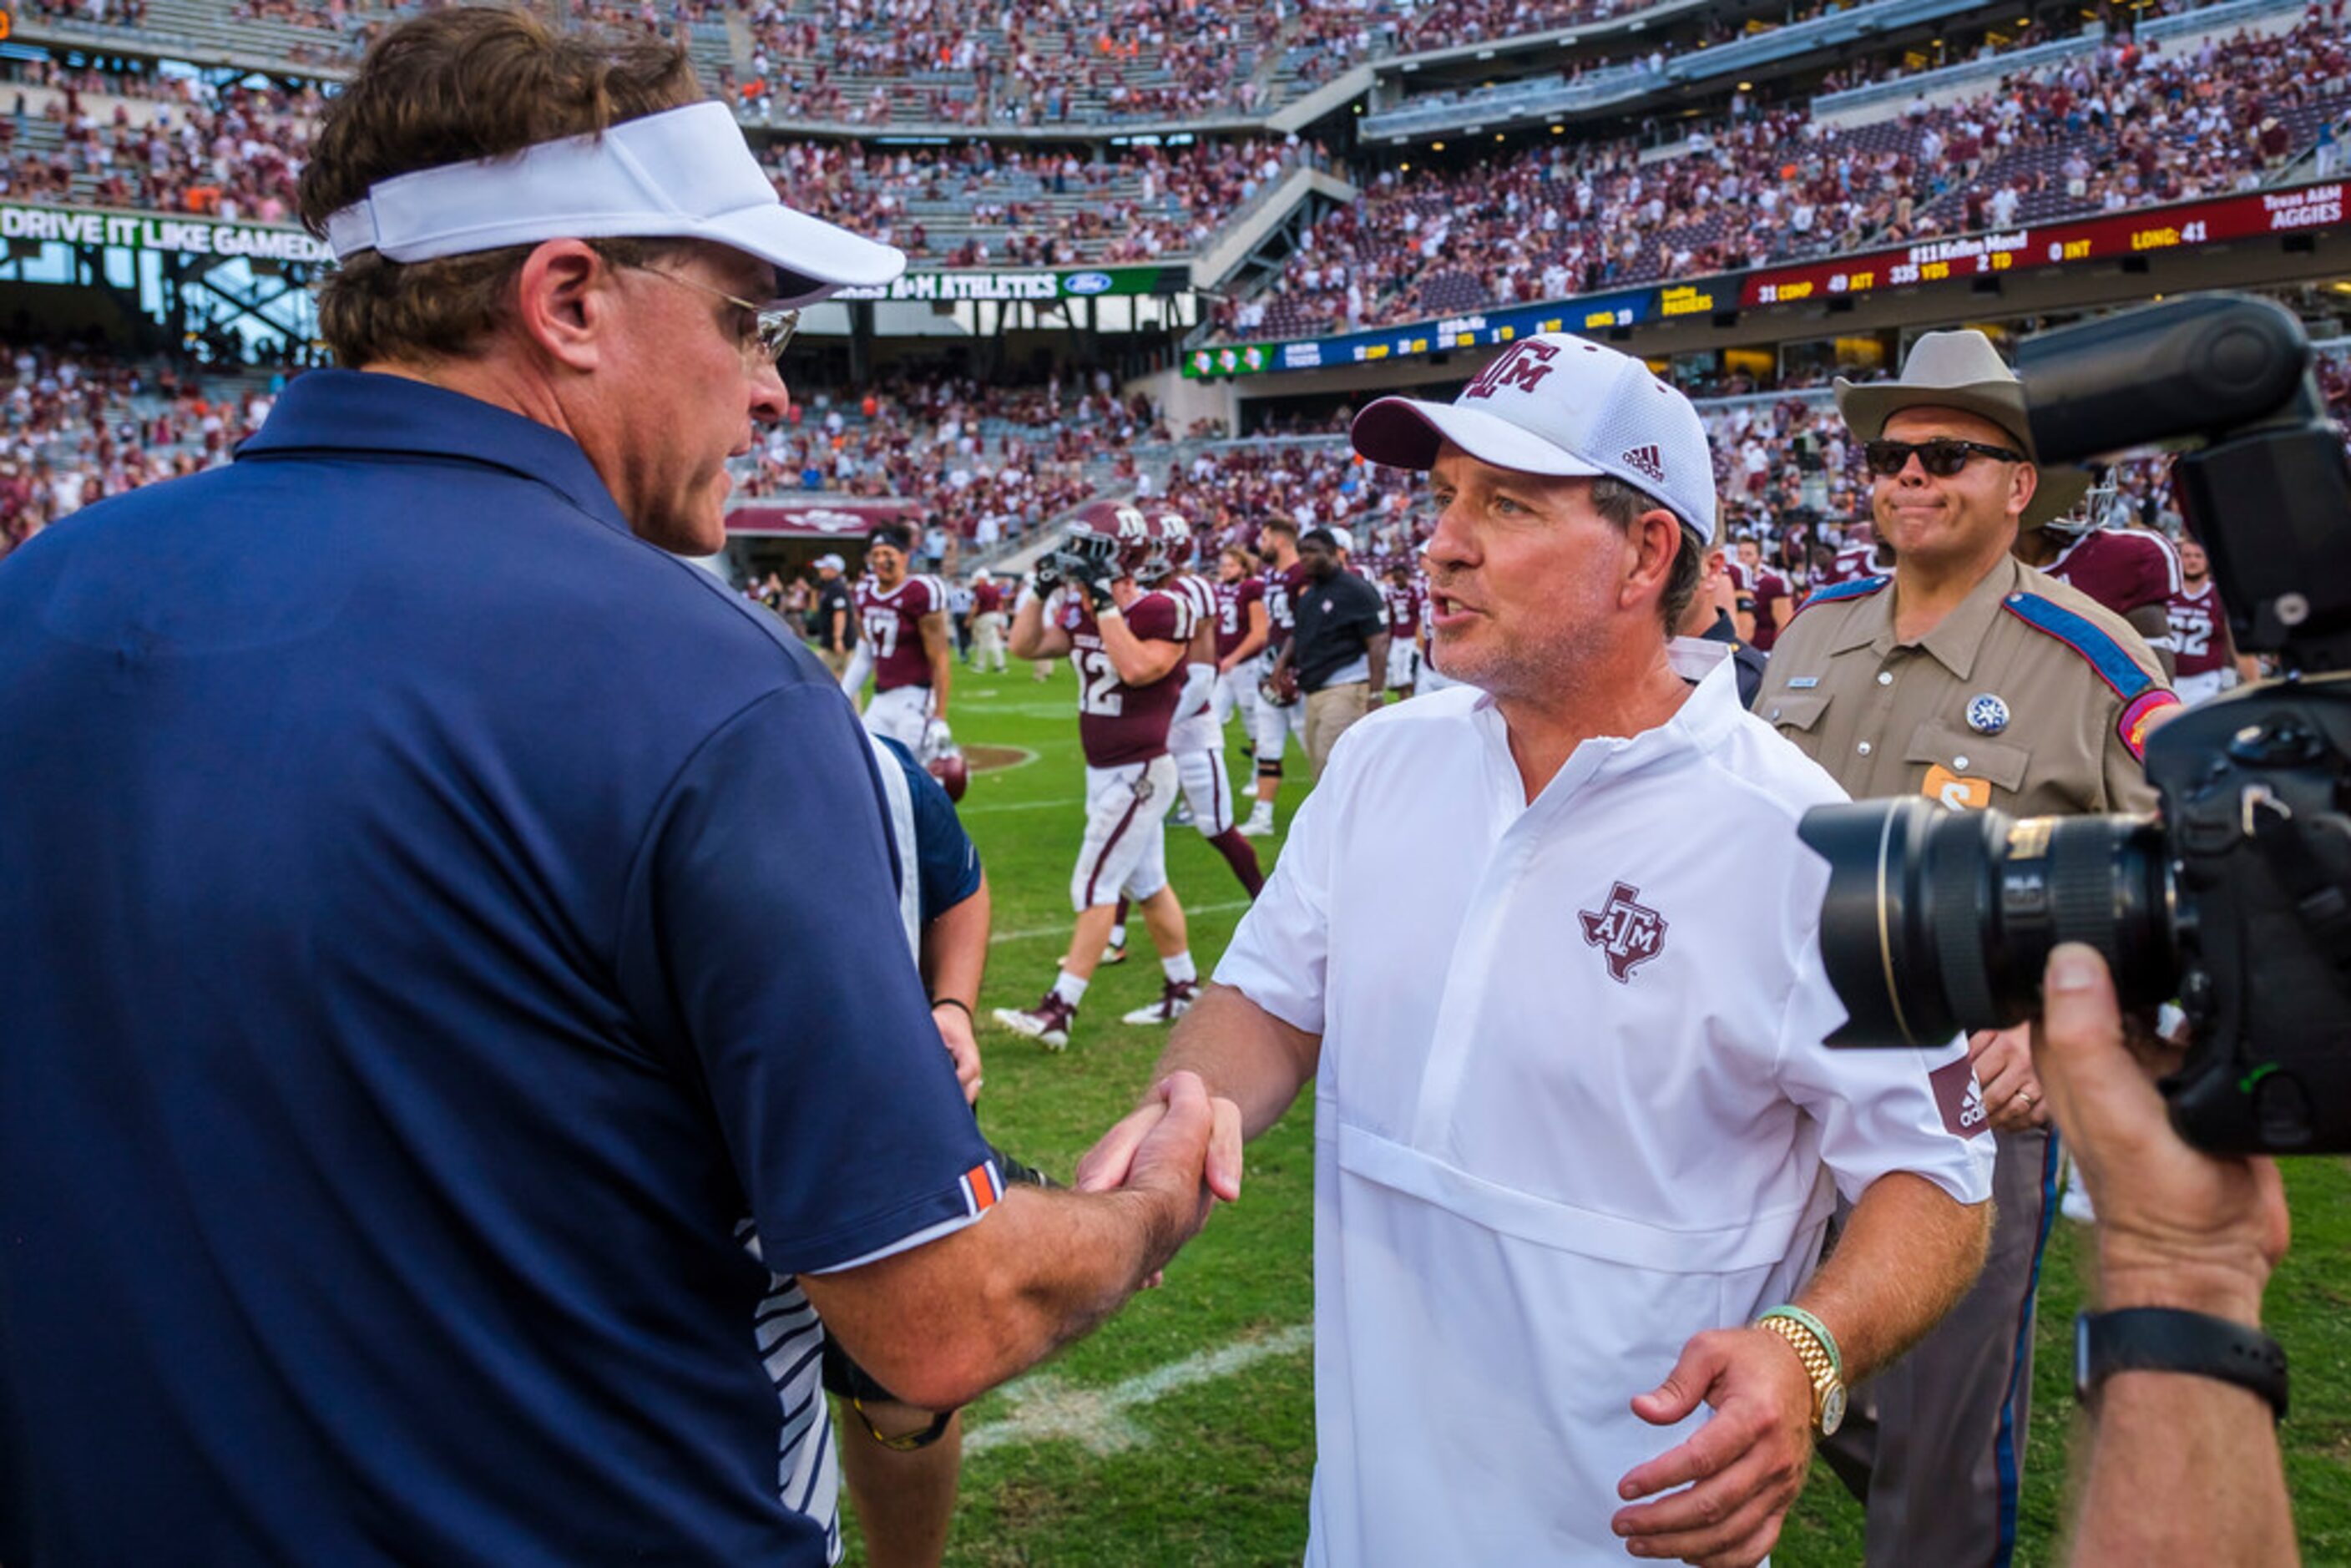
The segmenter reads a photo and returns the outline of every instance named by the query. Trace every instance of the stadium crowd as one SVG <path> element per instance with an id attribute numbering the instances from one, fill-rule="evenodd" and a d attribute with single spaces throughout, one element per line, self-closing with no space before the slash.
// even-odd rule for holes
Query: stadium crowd
<path id="1" fill-rule="evenodd" d="M 1325 164 L 1327 152 L 1292 138 L 1114 149 L 1112 156 L 1090 160 L 1071 150 L 1030 150 L 975 140 L 951 148 L 867 148 L 850 143 L 792 140 L 770 144 L 763 159 L 780 193 L 804 209 L 897 246 L 914 257 L 976 266 L 996 261 L 1024 265 L 1136 262 L 1194 252 L 1241 206 L 1302 157 Z M 943 207 L 947 211 L 936 239 L 920 212 Z"/>
<path id="2" fill-rule="evenodd" d="M 737 495 L 747 500 L 817 493 L 919 499 L 930 530 L 953 542 L 946 551 L 925 551 L 933 558 L 1016 538 L 1100 490 L 1134 484 L 1137 473 L 1133 449 L 1139 441 L 1167 436 L 1146 399 L 1121 400 L 1102 379 L 1084 387 L 1052 378 L 1041 386 L 1001 387 L 948 375 L 901 376 L 863 392 L 815 395 L 737 465 Z"/>
<path id="3" fill-rule="evenodd" d="M 233 445 L 259 426 L 272 404 L 272 393 L 248 382 L 207 381 L 191 372 L 122 360 L 102 352 L 18 343 L 0 345 L 0 557 L 51 524 L 99 499 L 225 463 Z"/>
<path id="4" fill-rule="evenodd" d="M 837 0 L 806 8 L 764 0 L 747 16 L 755 47 L 737 96 L 747 110 L 785 120 L 864 124 L 900 119 L 1026 124 L 1200 117 L 1205 106 L 1258 108 L 1258 64 L 1281 25 L 1280 12 L 1253 13 L 1247 20 L 1170 0 L 1120 6 L 1114 15 L 1099 5 L 1063 0 L 1019 11 L 983 5 L 906 5 L 898 0 Z"/>
<path id="5" fill-rule="evenodd" d="M 43 61 L 11 63 L 8 78 L 16 88 L 11 113 L 0 119 L 0 193 L 20 199 L 208 214 L 234 220 L 287 221 L 293 211 L 296 185 L 322 100 L 317 88 L 235 85 L 223 89 L 195 78 L 66 68 Z"/>
<path id="6" fill-rule="evenodd" d="M 1381 172 L 1355 203 L 1322 217 L 1270 289 L 1219 308 L 1229 339 L 1285 338 L 1388 325 L 1492 305 L 1536 301 L 1670 277 L 1697 275 L 2057 215 L 2250 189 L 2295 158 L 2351 107 L 2351 64 L 2334 10 L 2321 6 L 2288 34 L 2210 39 L 2176 55 L 2120 37 L 2074 58 L 2003 78 L 1995 89 L 1956 105 L 1913 107 L 1895 120 L 1833 131 L 1797 106 L 1761 106 L 1691 135 L 1681 156 L 1643 166 L 1636 139 L 1533 148 L 1504 161 L 1451 169 L 1401 164 Z"/>
<path id="7" fill-rule="evenodd" d="M 1008 386 L 935 371 L 912 371 L 869 388 L 813 389 L 733 467 L 739 500 L 820 496 L 914 499 L 955 555 L 991 549 L 1098 494 L 1163 500 L 1195 520 L 1205 549 L 1250 544 L 1267 517 L 1349 527 L 1374 567 L 1411 557 L 1428 527 L 1408 476 L 1379 473 L 1345 446 L 1350 409 L 1280 421 L 1281 437 L 1180 441 L 1147 398 L 1123 399 L 1101 379 Z M 0 345 L 10 369 L 0 441 L 0 552 L 88 502 L 215 464 L 266 415 L 271 398 L 251 377 L 219 377 L 88 350 Z M 1830 565 L 1848 519 L 1865 511 L 1867 479 L 1831 407 L 1820 372 L 1796 372 L 1761 396 L 1744 379 L 1712 389 L 1741 394 L 1698 401 L 1713 446 L 1720 503 L 1729 534 L 1755 538 L 1800 588 Z M 2148 524 L 2178 527 L 2159 461 L 2142 458 L 2116 469 L 2117 495 Z M 2319 358 L 2321 385 L 2336 417 L 2351 420 L 2351 358 L 2332 350 Z"/>

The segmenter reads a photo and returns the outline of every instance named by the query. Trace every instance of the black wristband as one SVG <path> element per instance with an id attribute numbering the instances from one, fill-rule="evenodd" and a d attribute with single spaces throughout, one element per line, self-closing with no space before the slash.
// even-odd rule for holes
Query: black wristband
<path id="1" fill-rule="evenodd" d="M 2283 1348 L 2262 1332 L 2225 1318 L 2179 1309 L 2150 1307 L 2078 1315 L 2076 1321 L 2075 1385 L 2077 1399 L 2085 1401 L 2110 1375 L 2135 1370 L 2168 1371 L 2206 1376 L 2238 1385 L 2264 1397 L 2281 1421 L 2288 1410 L 2288 1368 Z"/>
<path id="2" fill-rule="evenodd" d="M 942 1006 L 954 1007 L 965 1012 L 967 1018 L 976 1023 L 976 1016 L 971 1007 L 959 999 L 948 997 L 932 997 L 929 1003 L 933 1009 Z"/>

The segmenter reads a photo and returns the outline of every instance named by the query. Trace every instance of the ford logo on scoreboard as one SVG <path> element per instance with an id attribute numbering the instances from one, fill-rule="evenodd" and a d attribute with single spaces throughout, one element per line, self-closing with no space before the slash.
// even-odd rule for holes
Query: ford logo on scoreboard
<path id="1" fill-rule="evenodd" d="M 1080 296 L 1092 296 L 1105 293 L 1114 287 L 1114 279 L 1106 272 L 1090 271 L 1068 275 L 1064 280 L 1064 288 L 1069 294 Z"/>

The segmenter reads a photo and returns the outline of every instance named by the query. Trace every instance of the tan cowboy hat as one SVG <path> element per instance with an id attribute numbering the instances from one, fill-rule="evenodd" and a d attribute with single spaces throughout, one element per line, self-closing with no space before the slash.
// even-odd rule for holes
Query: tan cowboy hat
<path id="1" fill-rule="evenodd" d="M 1926 333 L 1912 346 L 1899 379 L 1859 384 L 1839 377 L 1834 386 L 1839 411 L 1857 442 L 1876 441 L 1894 413 L 1918 406 L 1955 409 L 1990 421 L 2007 432 L 2037 465 L 2039 485 L 2019 524 L 2023 530 L 2036 529 L 2074 509 L 2088 493 L 2092 476 L 2072 465 L 2041 466 L 2032 443 L 2022 385 L 1981 331 L 1964 329 Z"/>

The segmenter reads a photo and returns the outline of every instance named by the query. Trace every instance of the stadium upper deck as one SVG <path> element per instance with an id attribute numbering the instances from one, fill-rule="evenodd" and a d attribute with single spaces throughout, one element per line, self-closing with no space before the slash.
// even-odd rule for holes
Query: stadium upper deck
<path id="1" fill-rule="evenodd" d="M 1834 124 L 1802 106 L 1746 107 L 1695 127 L 1661 158 L 1635 137 L 1543 146 L 1449 166 L 1406 160 L 1380 172 L 1359 200 L 1322 218 L 1285 272 L 1259 297 L 1224 307 L 1219 321 L 1231 338 L 1308 337 L 1915 240 L 2250 189 L 2298 166 L 2351 112 L 2351 57 L 2339 18 L 2315 8 L 2288 33 L 2210 36 L 2173 51 L 2112 37 L 2001 78 L 1991 90 L 1948 104 L 1887 101 L 1886 119 Z M 2331 156 L 2311 169 L 2319 178 L 2333 171 Z"/>

